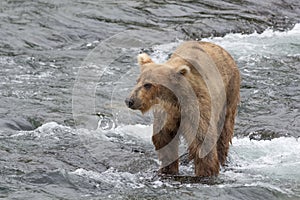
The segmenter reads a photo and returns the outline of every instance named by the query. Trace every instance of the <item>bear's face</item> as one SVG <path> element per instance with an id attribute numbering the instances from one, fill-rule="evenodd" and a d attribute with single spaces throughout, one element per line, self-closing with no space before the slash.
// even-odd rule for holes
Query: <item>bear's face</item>
<path id="1" fill-rule="evenodd" d="M 146 73 L 142 73 L 139 77 L 136 85 L 132 91 L 130 96 L 126 101 L 127 106 L 132 109 L 136 110 L 136 109 L 141 111 L 143 113 L 148 111 L 155 103 L 156 98 L 158 95 L 159 85 L 156 84 L 148 78 L 149 76 L 147 72 Z"/>
<path id="2" fill-rule="evenodd" d="M 154 63 L 151 59 L 147 54 L 140 54 L 138 57 L 138 61 L 140 65 L 141 73 L 138 79 L 137 78 L 137 83 L 130 95 L 125 101 L 126 105 L 130 108 L 134 110 L 139 110 L 143 113 L 147 112 L 153 105 L 161 103 L 162 101 L 172 103 L 176 103 L 177 99 L 173 92 L 178 86 L 182 85 L 182 80 L 190 71 L 189 67 L 185 65 L 179 67 L 175 67 L 167 65 Z"/>

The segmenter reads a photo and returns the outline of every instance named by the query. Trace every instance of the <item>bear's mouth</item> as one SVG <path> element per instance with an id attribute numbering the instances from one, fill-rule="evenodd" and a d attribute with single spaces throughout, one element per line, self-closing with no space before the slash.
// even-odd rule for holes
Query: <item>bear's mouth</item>
<path id="1" fill-rule="evenodd" d="M 132 98 L 127 98 L 125 101 L 126 104 L 128 108 L 132 109 L 133 110 L 140 110 L 142 113 L 143 114 L 149 111 L 152 106 L 153 105 L 148 105 L 144 103 L 138 99 Z"/>
<path id="2" fill-rule="evenodd" d="M 134 105 L 130 107 L 130 109 L 135 110 L 142 110 L 142 106 L 140 105 Z"/>
<path id="3" fill-rule="evenodd" d="M 125 105 L 126 103 L 127 107 L 133 110 L 140 110 L 142 109 L 142 105 L 140 101 L 138 99 L 132 98 L 128 98 L 125 100 Z"/>
<path id="4" fill-rule="evenodd" d="M 149 111 L 151 107 L 148 107 L 142 104 L 136 104 L 130 108 L 133 110 L 137 110 L 141 111 L 142 114 L 144 114 Z"/>

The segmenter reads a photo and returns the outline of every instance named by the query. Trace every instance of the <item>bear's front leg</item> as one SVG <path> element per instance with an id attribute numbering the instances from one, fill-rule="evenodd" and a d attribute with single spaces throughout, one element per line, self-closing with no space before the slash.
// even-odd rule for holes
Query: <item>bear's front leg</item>
<path id="1" fill-rule="evenodd" d="M 156 150 L 158 154 L 159 161 L 162 163 L 158 172 L 159 174 L 172 175 L 178 174 L 179 162 L 178 154 L 179 138 L 176 133 L 166 131 L 166 130 L 162 129 L 159 133 L 153 135 L 152 140 Z"/>

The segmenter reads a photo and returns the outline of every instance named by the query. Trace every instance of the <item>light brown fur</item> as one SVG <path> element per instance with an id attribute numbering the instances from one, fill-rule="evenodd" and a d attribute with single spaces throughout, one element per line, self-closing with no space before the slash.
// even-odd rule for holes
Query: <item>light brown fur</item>
<path id="1" fill-rule="evenodd" d="M 154 131 L 152 139 L 160 161 L 162 162 L 160 172 L 164 174 L 177 174 L 179 165 L 178 154 L 179 137 L 182 135 L 188 143 L 189 149 L 189 158 L 194 160 L 195 170 L 196 176 L 210 176 L 218 174 L 220 166 L 225 164 L 228 153 L 230 143 L 233 136 L 234 122 L 239 100 L 240 76 L 239 71 L 232 57 L 222 48 L 212 43 L 204 42 L 189 41 L 182 44 L 178 47 L 167 62 L 163 64 L 155 64 L 147 54 L 139 54 L 138 59 L 141 69 L 141 74 L 136 85 L 127 101 L 128 106 L 133 109 L 137 109 L 144 113 L 148 111 L 153 105 L 159 105 L 160 108 L 154 108 L 154 122 L 153 127 Z M 220 74 L 226 95 L 226 99 L 222 103 L 218 98 L 211 99 L 211 94 L 205 80 L 205 76 L 213 76 L 213 74 L 206 74 L 200 70 L 213 66 L 205 62 L 205 60 L 212 62 Z M 219 102 L 218 103 L 223 109 L 221 113 L 216 118 L 212 113 L 212 100 Z M 210 144 L 214 144 L 205 156 L 201 157 L 202 148 L 205 138 L 209 138 Z M 215 128 L 209 129 L 211 117 L 216 124 Z M 198 110 L 201 112 L 198 118 L 192 115 Z M 192 92 L 195 96 L 196 100 L 191 96 Z M 196 129 L 196 133 L 192 133 L 194 129 Z"/>

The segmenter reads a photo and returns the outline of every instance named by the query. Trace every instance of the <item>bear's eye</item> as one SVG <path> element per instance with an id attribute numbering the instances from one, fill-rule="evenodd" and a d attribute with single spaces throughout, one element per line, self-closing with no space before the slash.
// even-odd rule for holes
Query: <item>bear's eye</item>
<path id="1" fill-rule="evenodd" d="M 146 83 L 142 86 L 146 89 L 149 90 L 152 86 L 152 84 L 150 83 Z"/>

